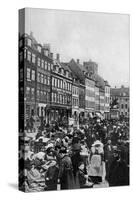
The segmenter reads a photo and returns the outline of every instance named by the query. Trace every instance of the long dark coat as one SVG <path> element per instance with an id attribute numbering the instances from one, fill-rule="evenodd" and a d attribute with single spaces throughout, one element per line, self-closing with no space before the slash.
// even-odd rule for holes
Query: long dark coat
<path id="1" fill-rule="evenodd" d="M 62 159 L 60 165 L 59 173 L 59 177 L 61 185 L 61 189 L 74 189 L 75 187 L 75 185 L 73 171 L 71 159 L 68 155 L 65 155 Z"/>
<path id="2" fill-rule="evenodd" d="M 109 179 L 108 179 L 110 187 L 111 186 L 120 186 L 129 185 L 129 173 L 128 168 L 125 161 L 119 160 L 121 161 L 115 160 L 114 160 L 111 165 L 110 168 L 109 175 Z"/>

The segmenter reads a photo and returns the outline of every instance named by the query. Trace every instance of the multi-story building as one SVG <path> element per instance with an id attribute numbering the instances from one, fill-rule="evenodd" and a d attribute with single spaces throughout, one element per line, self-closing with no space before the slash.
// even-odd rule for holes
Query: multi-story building
<path id="1" fill-rule="evenodd" d="M 37 103 L 37 115 L 40 117 L 44 118 L 46 121 L 47 123 L 49 120 L 49 109 L 50 103 L 51 87 L 50 89 L 51 83 L 51 70 L 53 63 L 52 58 L 50 52 L 50 47 L 46 45 L 40 46 L 42 45 L 37 45 L 38 52 L 37 57 L 37 97 L 36 95 Z"/>
<path id="2" fill-rule="evenodd" d="M 80 67 L 79 60 L 77 60 L 77 63 L 73 58 L 68 64 L 69 67 L 72 72 L 73 80 L 73 87 L 75 87 L 75 82 L 76 84 L 76 86 L 78 91 L 78 95 L 77 97 L 79 98 L 78 103 L 79 101 L 77 109 L 78 111 L 78 116 L 80 121 L 83 121 L 83 119 L 85 115 L 85 74 L 84 76 L 83 72 Z"/>
<path id="3" fill-rule="evenodd" d="M 79 122 L 82 124 L 84 121 L 85 105 L 85 84 L 82 82 L 80 82 L 79 89 Z"/>
<path id="4" fill-rule="evenodd" d="M 99 89 L 100 91 L 99 86 L 97 83 L 98 82 L 95 82 L 95 115 L 97 112 L 97 115 L 100 111 L 100 94 Z"/>
<path id="5" fill-rule="evenodd" d="M 72 102 L 72 80 L 71 73 L 68 67 L 67 68 L 67 64 L 63 63 L 60 62 L 59 54 L 57 54 L 53 64 L 53 68 L 51 72 L 52 83 L 51 88 L 51 94 L 50 117 L 50 121 L 54 120 L 59 121 L 67 122 L 69 117 L 71 116 Z"/>
<path id="6" fill-rule="evenodd" d="M 81 79 L 85 89 L 84 91 L 85 95 L 85 115 L 84 115 L 87 119 L 87 117 L 91 117 L 92 118 L 94 114 L 95 110 L 95 81 L 93 75 L 90 73 L 89 72 L 83 64 L 82 66 L 79 62 L 79 60 L 78 58 L 76 63 L 74 60 L 71 60 L 71 65 L 73 64 L 75 66 L 74 70 L 76 70 L 78 78 L 79 78 L 79 80 Z"/>
<path id="7" fill-rule="evenodd" d="M 107 81 L 103 81 L 105 82 L 105 109 L 104 107 L 105 118 L 108 119 L 110 118 L 110 86 Z"/>
<path id="8" fill-rule="evenodd" d="M 25 113 L 25 120 L 30 119 L 31 116 L 36 116 L 36 115 L 43 120 L 48 119 L 48 108 L 50 104 L 50 73 L 52 65 L 52 60 L 50 50 L 47 46 L 42 46 L 42 45 L 37 43 L 37 42 L 33 36 L 32 32 L 30 35 L 26 34 L 24 34 L 21 38 L 19 43 L 22 50 L 21 52 L 20 50 L 20 57 L 22 57 L 21 53 L 22 54 L 24 54 L 23 57 L 23 63 L 22 70 L 20 66 L 20 74 L 22 74 L 23 69 L 24 71 L 24 89 Z"/>
<path id="9" fill-rule="evenodd" d="M 81 65 L 78 58 L 76 62 L 73 58 L 69 63 L 61 63 L 59 54 L 56 55 L 56 59 L 53 59 L 53 55 L 50 51 L 50 45 L 48 44 L 42 45 L 37 42 L 33 36 L 33 34 L 29 35 L 25 34 L 20 38 L 19 43 L 20 50 L 19 53 L 19 81 L 20 91 L 19 100 L 22 107 L 24 103 L 24 107 L 25 119 L 28 120 L 32 116 L 37 116 L 41 119 L 47 122 L 51 122 L 52 120 L 68 122 L 68 118 L 72 116 L 74 117 L 78 124 L 79 121 L 83 121 L 84 117 L 86 118 L 90 117 L 91 119 L 97 113 L 105 113 L 105 117 L 107 117 L 109 113 L 110 95 L 110 87 L 107 81 L 104 81 L 104 79 L 98 75 L 98 67 L 97 63 L 91 61 L 85 62 Z M 124 93 L 124 88 L 121 93 L 123 98 L 119 98 L 120 106 L 120 114 L 128 116 L 129 110 L 129 98 L 127 98 L 127 93 Z M 122 102 L 124 98 L 127 102 L 127 104 Z"/>
<path id="10" fill-rule="evenodd" d="M 76 76 L 73 75 L 72 91 L 72 117 L 74 120 L 75 125 L 78 125 L 79 123 L 79 91 L 80 85 L 79 81 Z"/>
<path id="11" fill-rule="evenodd" d="M 104 117 L 105 106 L 105 90 L 102 88 L 99 89 L 100 101 L 100 112 L 103 116 L 104 118 L 105 116 Z"/>
<path id="12" fill-rule="evenodd" d="M 111 92 L 110 90 L 111 96 L 110 100 L 111 104 L 111 110 L 114 109 L 116 109 L 116 107 L 119 111 L 119 117 L 124 117 L 129 118 L 130 105 L 129 98 L 129 87 L 120 86 L 122 87 L 118 88 L 111 88 Z"/>
<path id="13" fill-rule="evenodd" d="M 89 75 L 87 71 L 87 75 L 89 76 L 86 76 L 86 85 L 85 83 L 86 89 L 86 111 L 89 113 L 90 117 L 93 117 L 95 112 L 95 81 L 92 76 Z"/>
<path id="14" fill-rule="evenodd" d="M 103 81 L 105 80 L 103 78 L 99 76 L 98 71 L 98 64 L 90 60 L 90 61 L 82 63 L 84 64 L 84 66 L 89 73 L 90 74 L 91 74 L 94 79 L 95 83 L 93 87 L 96 89 L 94 89 L 95 91 L 95 113 L 100 116 L 101 113 L 105 118 L 109 117 L 109 110 L 110 106 L 109 102 L 110 96 L 110 87 L 107 81 Z"/>

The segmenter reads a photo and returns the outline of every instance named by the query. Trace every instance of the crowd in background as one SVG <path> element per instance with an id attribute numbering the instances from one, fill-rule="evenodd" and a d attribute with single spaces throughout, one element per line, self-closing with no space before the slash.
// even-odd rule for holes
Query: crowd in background
<path id="1" fill-rule="evenodd" d="M 41 126 L 35 131 L 32 130 L 34 126 L 34 121 L 32 121 L 32 126 L 26 128 L 24 135 L 20 136 L 19 169 L 19 186 L 26 191 L 41 191 L 84 188 L 91 188 L 98 184 L 106 182 L 108 186 L 114 186 L 129 185 L 129 120 L 108 120 L 92 119 L 85 124 L 78 127 L 69 126 L 69 127 L 61 125 L 56 122 L 51 124 L 41 123 Z"/>

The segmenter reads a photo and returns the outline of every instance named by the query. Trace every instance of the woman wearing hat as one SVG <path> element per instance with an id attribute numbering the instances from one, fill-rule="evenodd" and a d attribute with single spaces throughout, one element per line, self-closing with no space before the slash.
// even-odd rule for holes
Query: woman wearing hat
<path id="1" fill-rule="evenodd" d="M 59 172 L 58 179 L 58 183 L 59 181 L 61 185 L 61 189 L 74 189 L 75 187 L 73 172 L 73 169 L 71 159 L 69 155 L 68 156 L 66 147 L 62 147 L 59 152 L 61 160 L 60 161 Z"/>
<path id="2" fill-rule="evenodd" d="M 93 145 L 92 145 L 90 157 L 90 166 L 88 172 L 89 175 L 92 181 L 97 184 L 97 183 L 102 182 L 102 178 L 104 174 L 103 165 L 104 167 L 103 163 L 104 157 L 103 144 L 98 140 L 96 141 L 95 141 Z"/>

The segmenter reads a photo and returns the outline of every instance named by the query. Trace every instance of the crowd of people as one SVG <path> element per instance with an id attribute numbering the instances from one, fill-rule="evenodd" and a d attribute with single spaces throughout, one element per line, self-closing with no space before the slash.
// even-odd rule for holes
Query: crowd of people
<path id="1" fill-rule="evenodd" d="M 69 126 L 67 127 L 61 126 L 56 122 L 51 124 L 41 125 L 36 131 L 30 130 L 27 128 L 24 133 L 24 137 L 20 135 L 19 168 L 19 188 L 27 192 L 32 191 L 38 191 L 59 190 L 68 189 L 91 188 L 98 184 L 105 182 L 110 186 L 116 186 L 129 185 L 129 120 L 102 120 L 98 119 L 92 119 L 85 124 L 78 127 Z"/>

